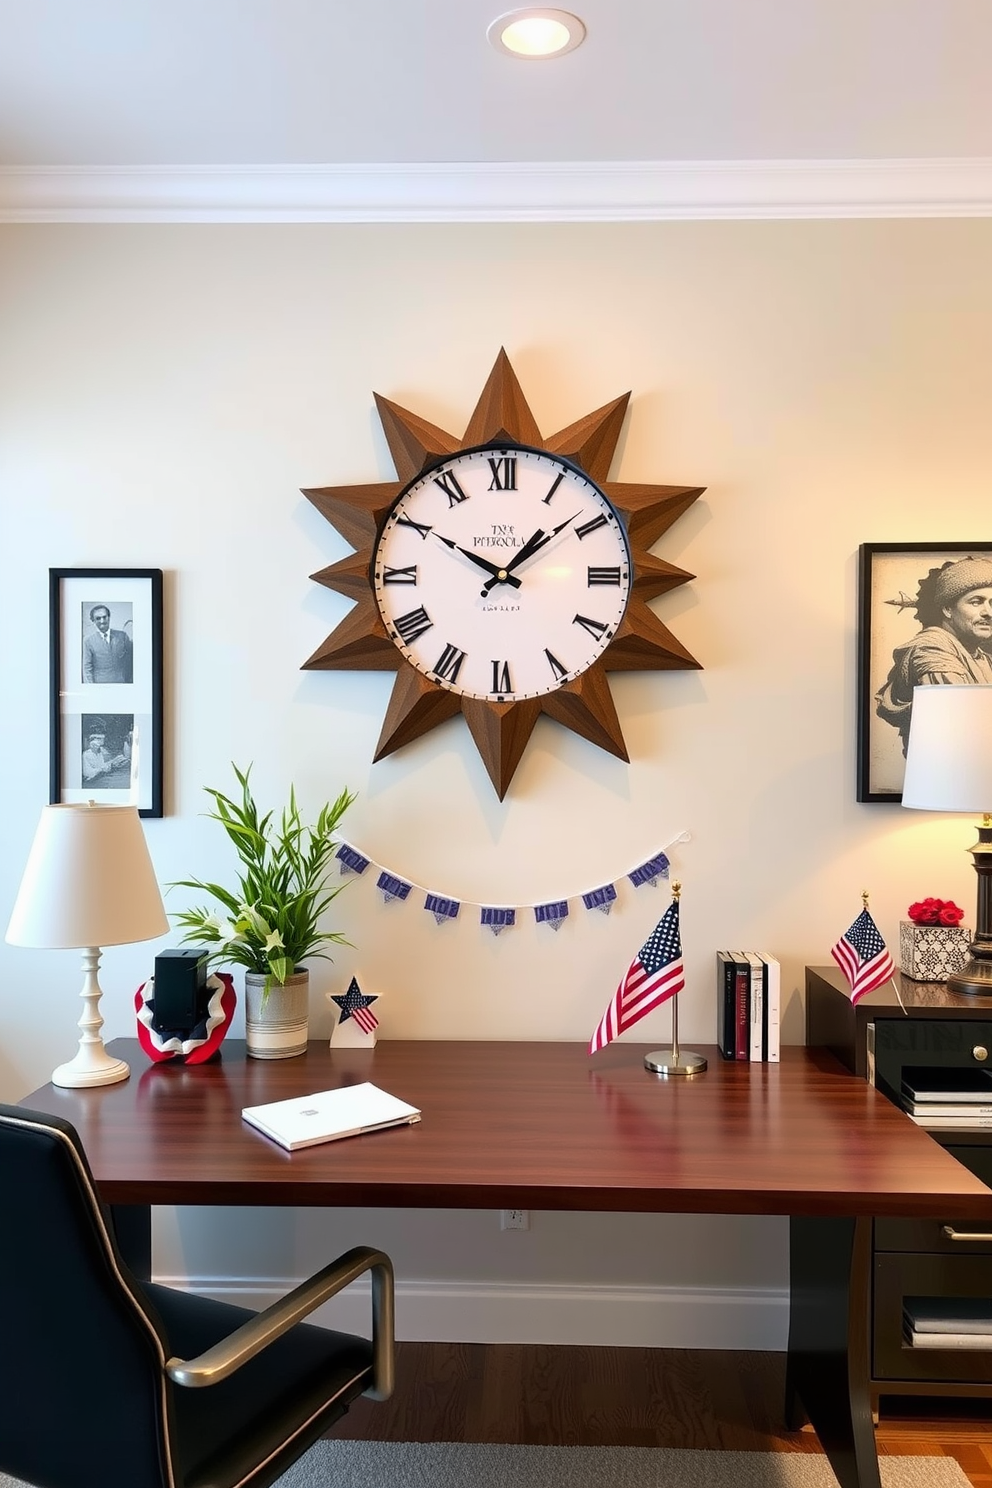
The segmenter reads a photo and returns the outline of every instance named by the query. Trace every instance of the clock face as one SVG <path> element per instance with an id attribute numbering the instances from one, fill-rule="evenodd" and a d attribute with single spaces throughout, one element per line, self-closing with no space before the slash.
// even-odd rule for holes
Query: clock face
<path id="1" fill-rule="evenodd" d="M 592 479 L 566 459 L 521 445 L 502 443 L 458 452 L 413 480 L 399 495 L 384 524 L 374 550 L 371 574 L 376 603 L 390 638 L 409 663 L 433 683 L 464 698 L 503 702 L 546 696 L 587 671 L 610 645 L 627 610 L 632 569 L 626 533 L 611 503 Z"/>

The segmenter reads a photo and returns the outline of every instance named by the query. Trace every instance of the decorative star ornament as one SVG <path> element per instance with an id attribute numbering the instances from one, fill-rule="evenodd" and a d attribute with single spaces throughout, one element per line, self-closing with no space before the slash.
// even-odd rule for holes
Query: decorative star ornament
<path id="1" fill-rule="evenodd" d="M 695 576 L 650 554 L 649 549 L 706 489 L 611 481 L 608 476 L 630 395 L 625 394 L 548 438 L 542 436 L 505 352 L 501 350 L 462 437 L 458 438 L 376 393 L 375 402 L 397 473 L 396 481 L 306 489 L 303 493 L 356 551 L 311 577 L 357 603 L 307 661 L 303 669 L 390 670 L 398 673 L 374 756 L 378 761 L 461 712 L 501 800 L 542 713 L 624 761 L 629 759 L 606 674 L 611 671 L 696 669 L 699 664 L 646 604 Z"/>
<path id="2" fill-rule="evenodd" d="M 331 999 L 340 1009 L 340 1023 L 344 1023 L 352 1018 L 366 1032 L 371 1032 L 379 1021 L 374 1014 L 366 1012 L 377 999 L 377 995 L 367 996 L 361 993 L 357 979 L 353 976 L 345 994 L 341 995 L 332 994 Z"/>

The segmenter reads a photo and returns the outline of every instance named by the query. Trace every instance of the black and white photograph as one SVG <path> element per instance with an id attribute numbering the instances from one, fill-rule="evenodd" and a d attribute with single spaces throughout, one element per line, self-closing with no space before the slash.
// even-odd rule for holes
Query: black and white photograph
<path id="1" fill-rule="evenodd" d="M 135 803 L 141 816 L 162 816 L 162 571 L 147 569 L 54 569 L 50 571 L 51 684 L 50 798 L 53 803 L 92 800 L 108 804 Z"/>
<path id="2" fill-rule="evenodd" d="M 133 682 L 133 605 L 130 601 L 111 604 L 103 600 L 84 600 L 82 606 L 82 635 L 81 680 L 85 684 L 129 683 Z"/>
<path id="3" fill-rule="evenodd" d="M 974 543 L 918 544 L 864 544 L 860 551 L 858 727 L 858 800 L 864 802 L 900 802 L 914 687 L 924 685 L 992 683 L 992 541 Z"/>
<path id="4" fill-rule="evenodd" d="M 119 791 L 129 791 L 131 787 L 131 771 L 135 730 L 133 714 L 83 714 L 81 720 L 80 746 L 81 750 L 79 785 L 83 787 L 98 785 L 102 788 Z"/>

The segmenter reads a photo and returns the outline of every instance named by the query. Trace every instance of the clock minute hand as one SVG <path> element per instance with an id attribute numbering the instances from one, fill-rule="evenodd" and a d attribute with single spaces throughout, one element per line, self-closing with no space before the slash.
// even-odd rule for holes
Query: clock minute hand
<path id="1" fill-rule="evenodd" d="M 575 513 L 548 532 L 538 528 L 505 567 L 506 580 L 497 575 L 484 585 L 483 594 L 487 593 L 498 582 L 520 583 L 513 577 L 513 571 L 542 548 L 575 519 L 579 513 Z"/>
<path id="2" fill-rule="evenodd" d="M 510 576 L 507 568 L 502 568 L 498 565 L 467 549 L 461 547 L 452 540 L 435 531 L 434 535 L 443 543 L 451 549 L 461 554 L 492 576 L 491 583 L 505 582 L 514 587 L 520 587 L 521 583 L 519 579 Z"/>

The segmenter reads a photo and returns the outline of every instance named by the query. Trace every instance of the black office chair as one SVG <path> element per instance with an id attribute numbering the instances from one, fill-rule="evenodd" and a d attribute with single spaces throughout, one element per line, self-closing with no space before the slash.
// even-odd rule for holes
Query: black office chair
<path id="1" fill-rule="evenodd" d="M 393 1275 L 389 1257 L 374 1249 L 354 1248 L 260 1314 L 135 1279 L 122 1259 L 102 1210 L 78 1135 L 69 1123 L 46 1114 L 0 1106 L 0 1317 L 0 1469 L 41 1488 L 267 1488 L 363 1394 L 386 1400 L 393 1388 Z M 372 1341 L 300 1323 L 300 1319 L 367 1270 L 372 1272 Z"/>

